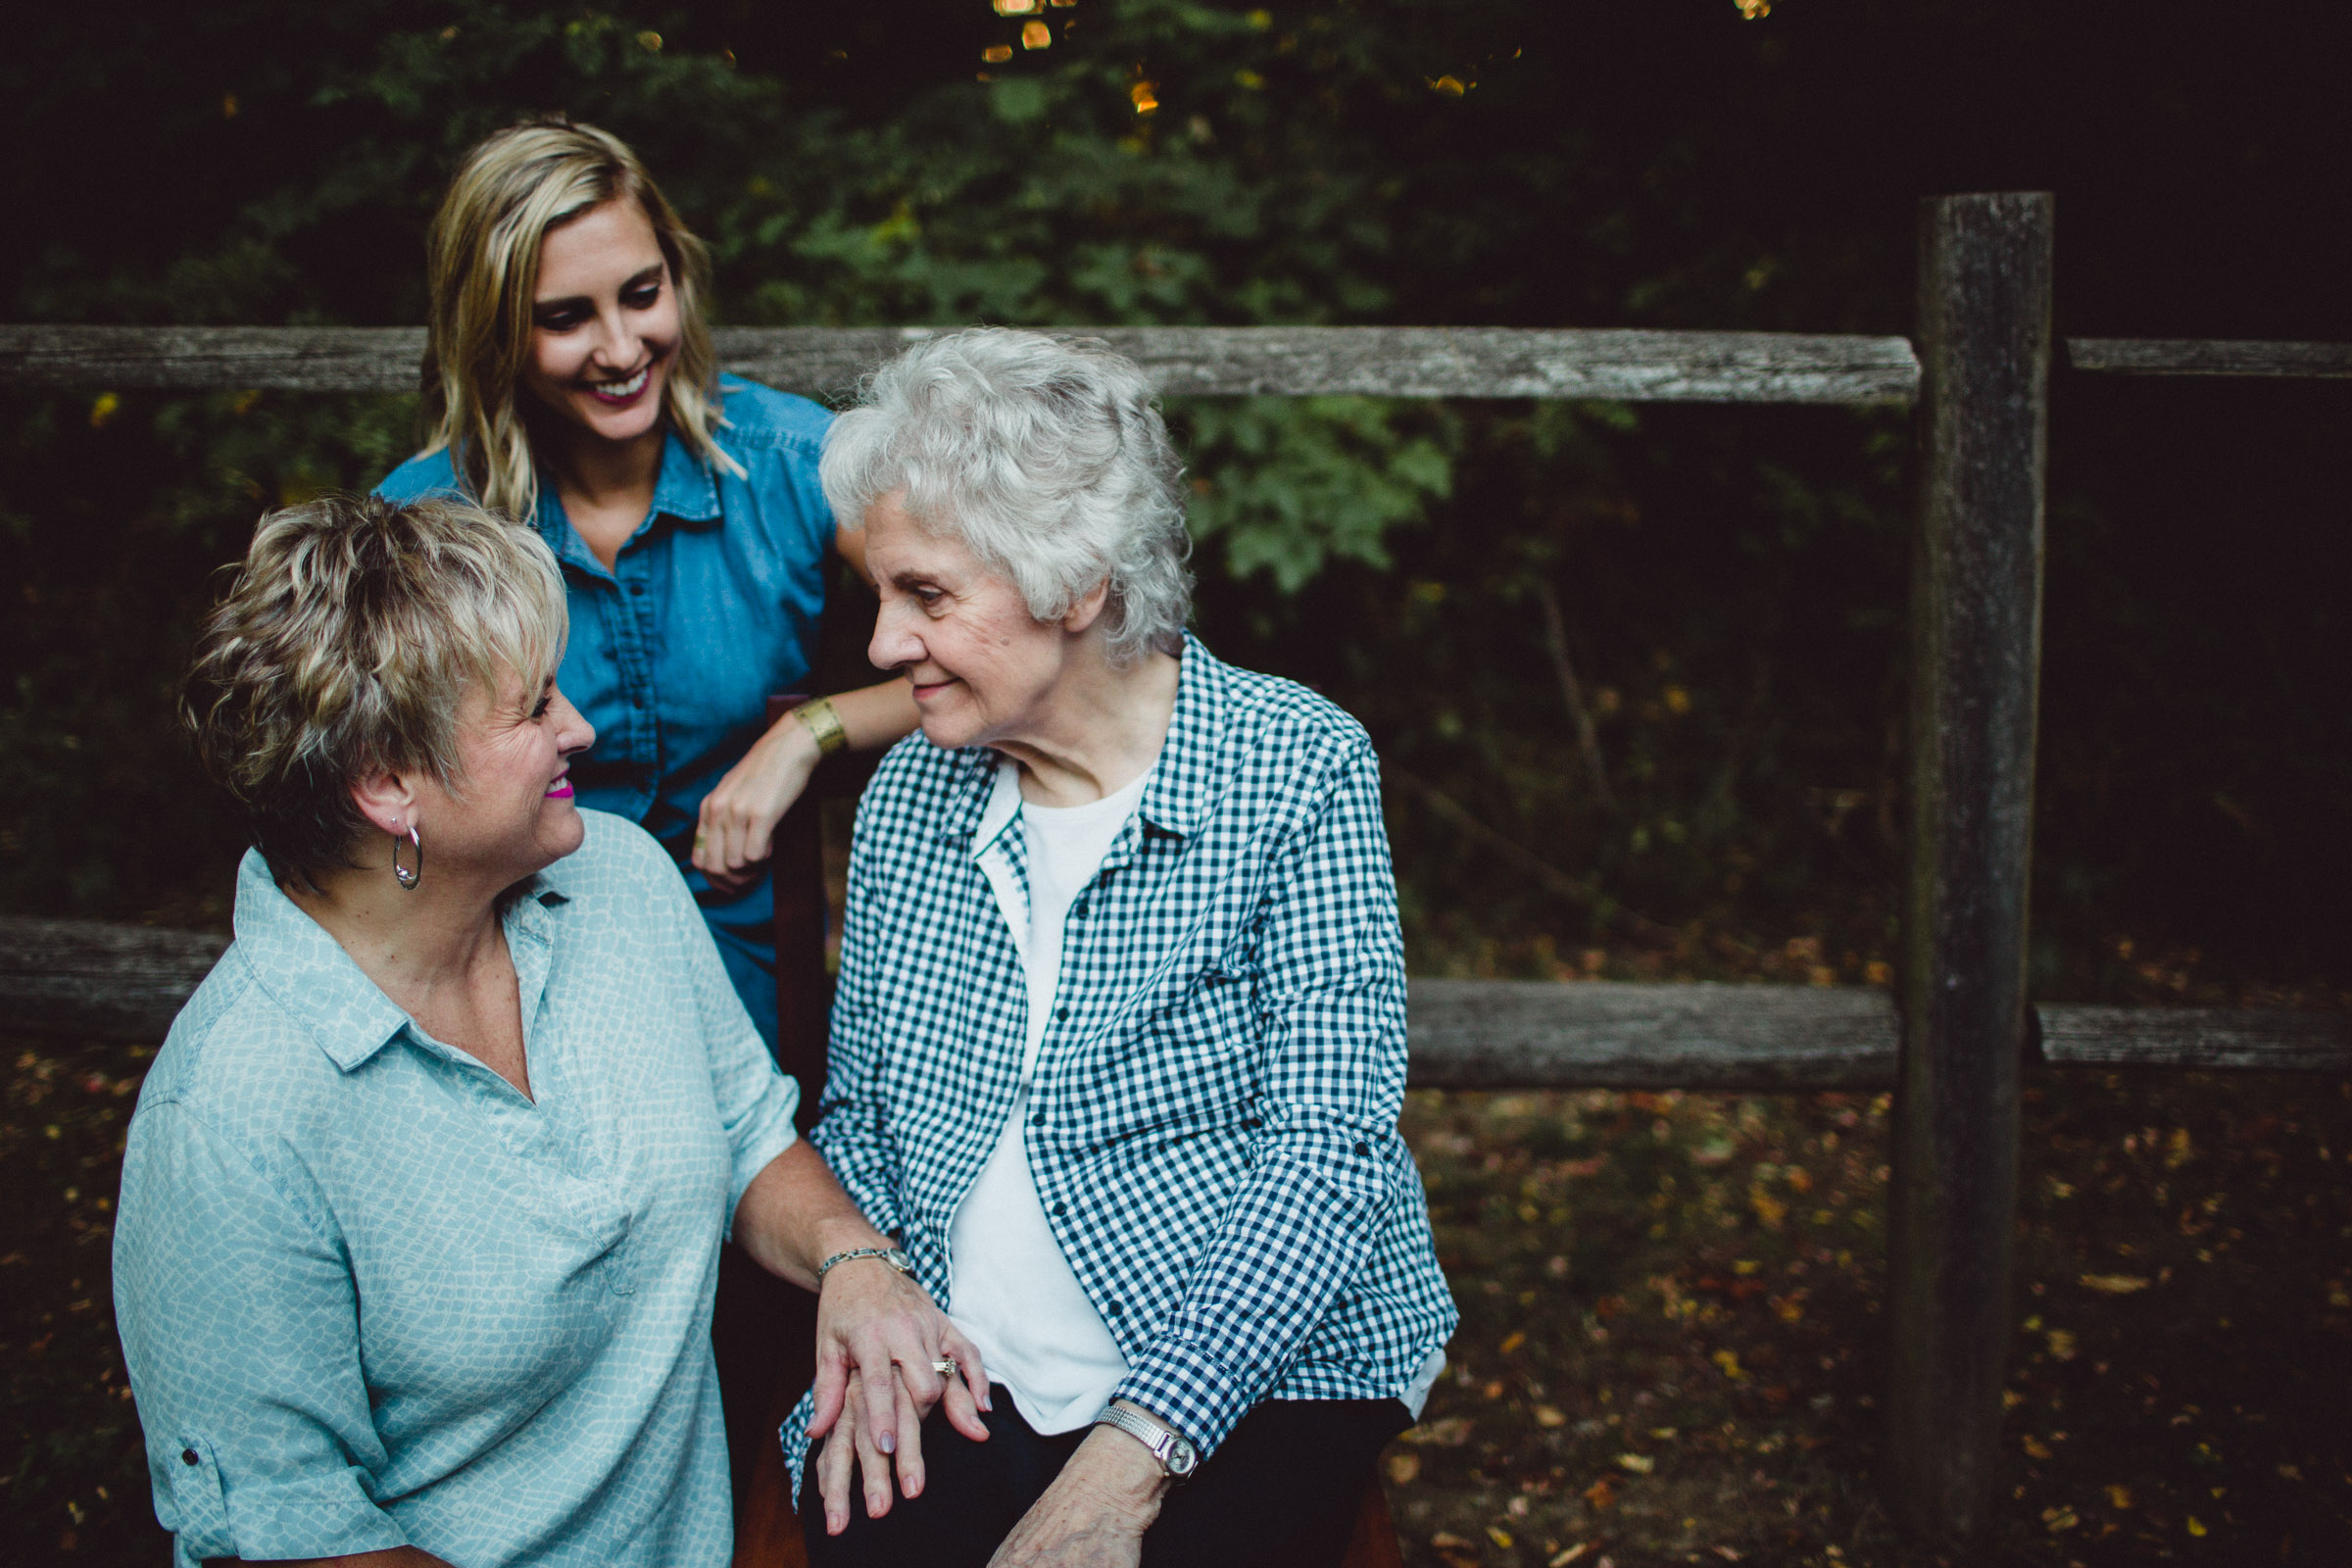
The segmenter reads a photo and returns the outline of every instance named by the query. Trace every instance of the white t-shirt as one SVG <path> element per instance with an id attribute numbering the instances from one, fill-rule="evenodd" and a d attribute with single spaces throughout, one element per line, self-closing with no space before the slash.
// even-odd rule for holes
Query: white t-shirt
<path id="1" fill-rule="evenodd" d="M 1100 801 L 1073 808 L 1046 808 L 1019 800 L 1017 764 L 1002 762 L 978 837 L 985 845 L 1017 808 L 1027 853 L 1029 895 L 1024 907 L 1020 887 L 1000 856 L 985 851 L 981 860 L 1022 956 L 1029 1001 L 1020 1088 L 991 1157 L 958 1206 L 950 1234 L 951 1316 L 980 1349 L 990 1377 L 1008 1388 L 1024 1420 L 1041 1435 L 1074 1431 L 1094 1421 L 1128 1368 L 1104 1322 L 1080 1285 L 1049 1225 L 1026 1156 L 1024 1130 L 1027 1097 L 1054 1006 L 1068 908 L 1099 869 L 1111 844 L 1141 800 L 1152 769 Z"/>

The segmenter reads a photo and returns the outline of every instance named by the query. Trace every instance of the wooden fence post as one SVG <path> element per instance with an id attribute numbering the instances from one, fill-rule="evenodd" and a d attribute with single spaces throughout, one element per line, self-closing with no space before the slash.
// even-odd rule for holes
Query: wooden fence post
<path id="1" fill-rule="evenodd" d="M 2026 1044 L 2027 913 L 2039 650 L 2053 206 L 2049 193 L 2002 193 L 1929 199 L 1921 208 L 1917 344 L 1922 363 L 1920 501 L 1911 591 L 1911 846 L 1899 1000 L 1903 1021 L 1894 1120 L 1889 1243 L 1890 1310 L 1889 1497 L 1895 1519 L 1910 1532 L 1943 1544 L 1964 1541 L 1986 1521 L 1996 1478 L 2016 1215 L 2020 1066 Z"/>

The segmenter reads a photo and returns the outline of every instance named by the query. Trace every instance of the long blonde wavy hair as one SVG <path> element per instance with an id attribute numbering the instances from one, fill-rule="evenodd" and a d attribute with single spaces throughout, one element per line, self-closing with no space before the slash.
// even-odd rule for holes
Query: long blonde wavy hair
<path id="1" fill-rule="evenodd" d="M 544 236 L 553 228 L 609 200 L 633 199 L 646 214 L 667 265 L 681 321 L 680 342 L 662 398 L 670 425 L 701 458 L 741 476 L 743 469 L 717 447 L 716 359 L 702 309 L 710 276 L 707 249 L 685 226 L 627 144 L 601 129 L 559 117 L 527 121 L 491 134 L 466 154 L 435 217 L 428 236 L 429 331 L 421 378 L 427 454 L 448 448 L 461 480 L 483 507 L 527 522 L 535 514 L 540 487 L 517 389 L 530 357 L 536 281 Z"/>

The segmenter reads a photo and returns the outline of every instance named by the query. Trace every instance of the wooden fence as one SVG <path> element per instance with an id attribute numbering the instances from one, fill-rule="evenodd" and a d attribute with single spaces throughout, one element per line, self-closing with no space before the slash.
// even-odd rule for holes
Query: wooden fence
<path id="1" fill-rule="evenodd" d="M 1788 1091 L 1892 1088 L 1895 1098 L 1890 1240 L 1888 1501 L 1897 1520 L 1929 1539 L 1965 1540 L 1993 1507 L 2002 1384 L 2009 1337 L 2021 1072 L 2030 1065 L 2352 1071 L 2352 1014 L 2029 1005 L 2024 988 L 2040 622 L 2046 419 L 2054 358 L 2077 373 L 2352 377 L 2352 345 L 2050 338 L 2053 200 L 2044 193 L 1932 198 L 1921 207 L 1916 338 L 1737 332 L 1375 327 L 1100 328 L 1168 394 L 1400 396 L 1913 406 L 1919 440 L 1919 518 L 1914 540 L 1908 902 L 1897 990 L 1672 984 L 1414 981 L 1411 994 L 1411 1081 L 1430 1088 L 1605 1087 Z M 420 329 L 0 326 L 0 386 L 14 390 L 281 389 L 326 392 L 411 391 L 424 340 Z M 74 922 L 0 920 L 0 1014 L 19 1027 L 153 1041 L 220 949 L 220 938 Z M 833 396 L 923 329 L 731 328 L 715 334 L 723 368 L 791 391 Z"/>

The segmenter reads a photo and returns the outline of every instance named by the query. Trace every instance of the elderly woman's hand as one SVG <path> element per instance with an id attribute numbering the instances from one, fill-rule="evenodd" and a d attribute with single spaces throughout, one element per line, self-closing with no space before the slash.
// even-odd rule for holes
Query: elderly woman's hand
<path id="1" fill-rule="evenodd" d="M 693 845 L 692 862 L 721 896 L 734 896 L 750 888 L 772 853 L 772 835 L 778 821 L 805 790 L 821 755 L 808 728 L 788 714 L 773 725 L 720 780 L 702 803 Z"/>
<path id="2" fill-rule="evenodd" d="M 1156 1518 L 1169 1484 L 1156 1461 L 1138 1442 L 1110 1428 L 1096 1428 L 993 1555 L 989 1568 L 1130 1568 L 1140 1560 L 1143 1536 Z"/>
<path id="3" fill-rule="evenodd" d="M 979 1351 L 911 1279 L 874 1258 L 838 1265 L 821 1283 L 818 1307 L 817 1359 L 810 1436 L 828 1438 L 819 1464 L 819 1490 L 825 1499 L 829 1534 L 846 1527 L 849 1459 L 859 1459 L 869 1517 L 881 1517 L 892 1504 L 890 1472 L 895 1462 L 899 1491 L 910 1497 L 920 1494 L 925 1481 L 920 1433 L 923 1418 L 942 1401 L 950 1425 L 970 1441 L 987 1442 L 988 1432 L 978 1413 L 988 1404 L 988 1380 Z M 955 1363 L 957 1373 L 944 1377 L 935 1367 L 941 1360 Z M 852 1442 L 839 1441 L 845 1428 Z"/>

